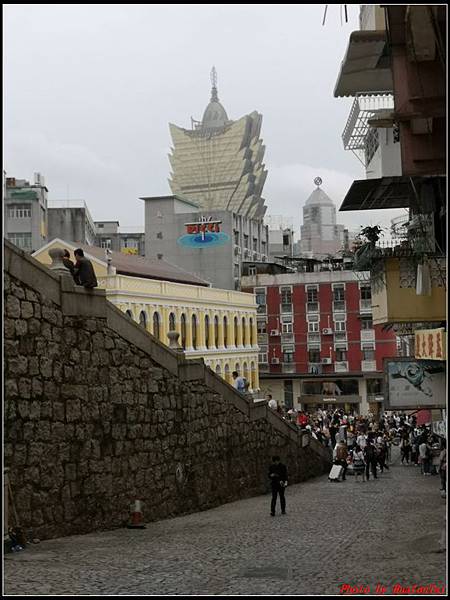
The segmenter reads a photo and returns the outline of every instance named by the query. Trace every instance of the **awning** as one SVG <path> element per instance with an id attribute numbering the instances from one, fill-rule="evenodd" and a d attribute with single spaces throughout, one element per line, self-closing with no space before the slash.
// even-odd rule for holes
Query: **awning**
<path id="1" fill-rule="evenodd" d="M 393 92 L 392 74 L 388 55 L 386 53 L 386 33 L 383 29 L 376 31 L 356 31 L 351 33 L 349 43 L 334 90 L 334 97 L 352 96 L 359 92 Z"/>
<path id="2" fill-rule="evenodd" d="M 386 177 L 373 179 L 355 180 L 347 193 L 339 210 L 344 211 L 380 209 L 406 208 L 410 206 L 410 199 L 412 199 L 414 194 L 409 177 L 395 176 L 397 177 Z"/>

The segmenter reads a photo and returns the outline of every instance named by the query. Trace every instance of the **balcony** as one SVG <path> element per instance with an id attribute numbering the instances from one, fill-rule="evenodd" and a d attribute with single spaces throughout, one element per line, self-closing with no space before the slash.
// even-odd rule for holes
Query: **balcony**
<path id="1" fill-rule="evenodd" d="M 258 333 L 257 338 L 257 344 L 260 345 L 267 345 L 268 343 L 268 334 L 266 333 Z"/>
<path id="2" fill-rule="evenodd" d="M 370 342 L 375 341 L 375 331 L 372 329 L 368 329 L 364 330 L 361 330 L 361 341 L 364 342 Z"/>
<path id="3" fill-rule="evenodd" d="M 334 366 L 334 371 L 337 372 L 348 372 L 348 361 L 335 361 Z"/>
<path id="4" fill-rule="evenodd" d="M 446 320 L 446 259 L 438 257 L 429 260 L 429 266 L 431 285 L 431 295 L 417 294 L 416 288 L 417 284 L 417 270 L 410 258 L 405 256 L 401 258 L 389 257 L 384 258 L 381 267 L 381 275 L 376 286 L 372 283 L 373 321 L 374 325 L 392 323 L 439 322 Z"/>
<path id="5" fill-rule="evenodd" d="M 281 313 L 286 314 L 292 314 L 292 305 L 291 303 L 287 304 L 281 304 Z"/>
<path id="6" fill-rule="evenodd" d="M 333 312 L 345 312 L 345 301 L 344 301 L 338 300 L 340 301 L 333 301 Z"/>
<path id="7" fill-rule="evenodd" d="M 282 372 L 285 373 L 295 373 L 296 371 L 296 364 L 294 363 L 283 363 L 282 366 Z"/>
<path id="8" fill-rule="evenodd" d="M 317 302 L 307 302 L 306 308 L 306 312 L 309 313 L 315 313 L 319 312 L 319 303 Z"/>
<path id="9" fill-rule="evenodd" d="M 361 363 L 361 369 L 363 372 L 372 371 L 377 371 L 376 360 L 363 360 Z"/>
<path id="10" fill-rule="evenodd" d="M 347 340 L 347 332 L 335 332 L 334 335 L 334 342 L 346 342 Z"/>
<path id="11" fill-rule="evenodd" d="M 353 103 L 342 137 L 343 143 L 345 150 L 351 150 L 355 155 L 366 167 L 370 161 L 365 154 L 365 150 L 368 137 L 372 131 L 369 125 L 369 120 L 380 114 L 384 114 L 388 113 L 394 109 L 394 99 L 392 94 L 366 95 L 357 94 Z"/>
<path id="12" fill-rule="evenodd" d="M 259 372 L 262 373 L 269 373 L 270 371 L 270 365 L 267 363 L 259 363 L 258 366 Z"/>
<path id="13" fill-rule="evenodd" d="M 323 370 L 322 364 L 320 363 L 308 363 L 308 373 L 313 374 L 319 375 L 322 374 Z"/>
<path id="14" fill-rule="evenodd" d="M 258 304 L 257 307 L 257 314 L 264 314 L 264 316 L 267 312 L 267 305 L 265 304 Z"/>
<path id="15" fill-rule="evenodd" d="M 294 343 L 294 333 L 282 333 L 281 336 L 281 343 Z"/>
<path id="16" fill-rule="evenodd" d="M 372 312 L 372 299 L 360 299 L 359 304 L 359 310 L 360 314 L 368 313 L 371 314 Z"/>

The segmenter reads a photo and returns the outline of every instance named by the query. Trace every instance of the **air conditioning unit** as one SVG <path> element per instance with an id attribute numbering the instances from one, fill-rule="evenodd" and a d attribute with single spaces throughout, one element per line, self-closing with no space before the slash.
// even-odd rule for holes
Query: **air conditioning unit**
<path id="1" fill-rule="evenodd" d="M 325 335 L 331 335 L 333 334 L 333 330 L 330 328 L 326 328 L 322 329 L 322 334 Z"/>
<path id="2" fill-rule="evenodd" d="M 270 336 L 279 336 L 280 334 L 279 330 L 275 330 L 275 329 L 270 331 Z"/>
<path id="3" fill-rule="evenodd" d="M 271 363 L 274 364 L 279 364 L 280 360 L 279 362 L 279 358 L 275 357 L 274 356 L 271 360 Z"/>
<path id="4" fill-rule="evenodd" d="M 332 359 L 328 357 L 324 358 L 323 357 L 321 363 L 324 364 L 332 364 Z"/>

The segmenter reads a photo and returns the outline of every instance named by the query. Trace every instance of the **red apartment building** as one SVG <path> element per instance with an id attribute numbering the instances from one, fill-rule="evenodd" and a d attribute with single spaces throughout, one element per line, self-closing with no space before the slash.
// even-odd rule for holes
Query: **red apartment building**
<path id="1" fill-rule="evenodd" d="M 396 335 L 372 324 L 372 305 L 370 281 L 360 281 L 353 270 L 330 270 L 311 272 L 296 272 L 273 275 L 269 274 L 256 274 L 256 270 L 250 270 L 254 274 L 242 277 L 242 291 L 254 291 L 258 307 L 258 335 L 261 394 L 269 393 L 288 407 L 299 407 L 313 410 L 318 407 L 336 406 L 353 411 L 357 414 L 378 413 L 382 407 L 384 383 L 383 378 L 383 358 L 397 355 Z"/>

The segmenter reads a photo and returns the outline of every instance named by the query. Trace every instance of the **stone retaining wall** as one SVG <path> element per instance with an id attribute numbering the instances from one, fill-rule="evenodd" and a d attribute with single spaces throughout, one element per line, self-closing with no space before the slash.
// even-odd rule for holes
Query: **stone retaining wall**
<path id="1" fill-rule="evenodd" d="M 5 363 L 4 446 L 5 466 L 9 467 L 16 508 L 23 526 L 32 528 L 41 539 L 123 526 L 128 519 L 130 503 L 136 498 L 144 501 L 144 519 L 148 521 L 209 508 L 227 502 L 265 492 L 268 486 L 267 470 L 271 455 L 278 453 L 287 464 L 292 484 L 322 473 L 330 467 L 329 453 L 313 439 L 303 448 L 302 435 L 265 406 L 254 406 L 205 366 L 202 360 L 186 360 L 160 343 L 106 300 L 103 290 L 88 291 L 73 285 L 70 278 L 56 276 L 32 258 L 5 241 L 5 321 Z"/>

